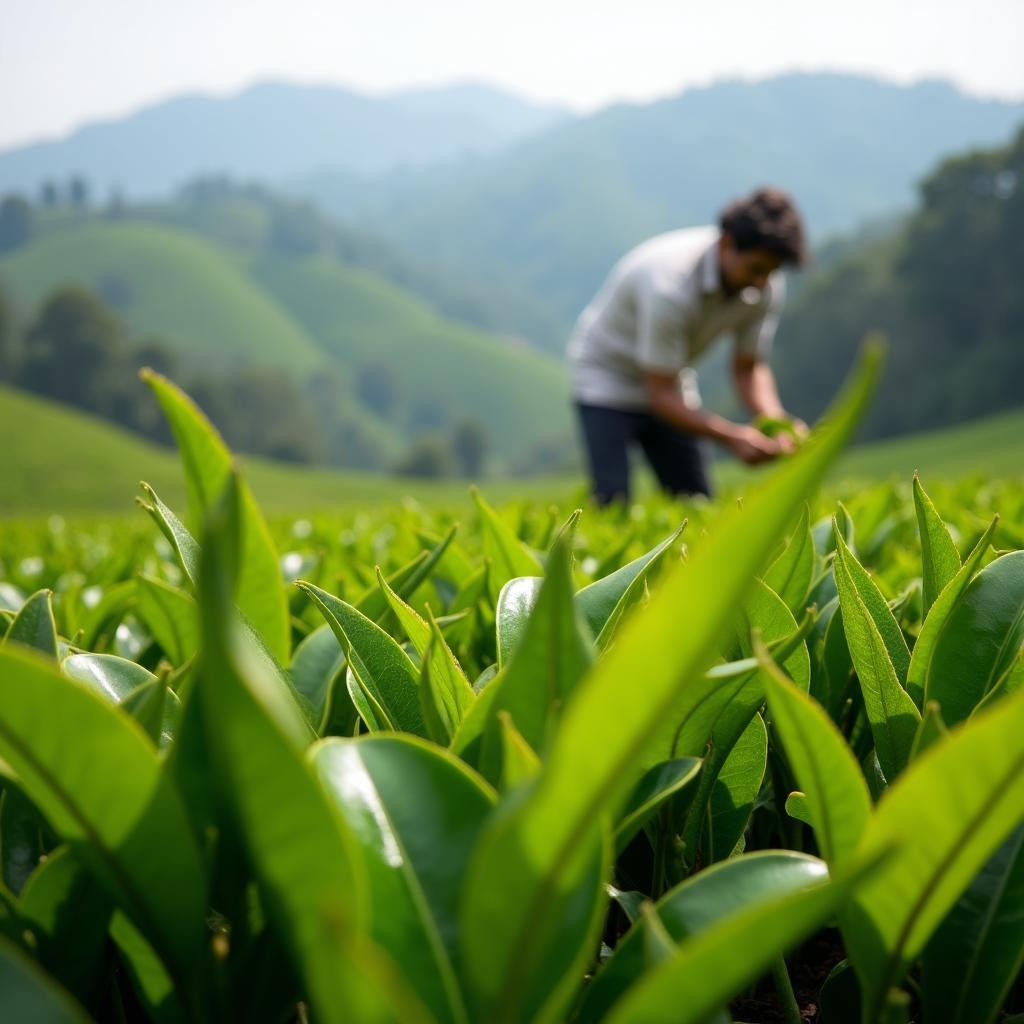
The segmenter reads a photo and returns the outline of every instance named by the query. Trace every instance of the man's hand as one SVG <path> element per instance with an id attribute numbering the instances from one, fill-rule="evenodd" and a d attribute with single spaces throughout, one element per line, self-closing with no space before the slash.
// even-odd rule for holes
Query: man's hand
<path id="1" fill-rule="evenodd" d="M 770 438 L 754 427 L 738 425 L 726 441 L 727 446 L 740 460 L 749 465 L 756 465 L 776 458 L 786 450 L 792 450 L 792 441 L 788 437 Z M 790 445 L 787 449 L 785 441 Z"/>

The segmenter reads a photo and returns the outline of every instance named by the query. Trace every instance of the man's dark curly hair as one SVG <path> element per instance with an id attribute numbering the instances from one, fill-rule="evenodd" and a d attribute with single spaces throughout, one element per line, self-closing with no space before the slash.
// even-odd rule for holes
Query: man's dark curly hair
<path id="1" fill-rule="evenodd" d="M 790 196 L 780 188 L 764 187 L 743 198 L 735 200 L 720 213 L 720 229 L 732 238 L 738 250 L 760 249 L 776 254 L 785 263 L 801 266 L 806 260 L 805 240 L 802 220 Z"/>

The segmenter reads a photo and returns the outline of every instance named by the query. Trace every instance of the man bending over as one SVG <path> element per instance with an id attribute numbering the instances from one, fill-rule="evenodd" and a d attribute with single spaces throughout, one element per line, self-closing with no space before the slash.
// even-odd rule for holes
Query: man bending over
<path id="1" fill-rule="evenodd" d="M 569 346 L 573 395 L 580 418 L 594 498 L 601 504 L 629 498 L 628 448 L 639 445 L 663 489 L 671 494 L 711 494 L 701 438 L 712 438 L 747 464 L 757 464 L 774 458 L 793 446 L 787 434 L 771 438 L 754 426 L 735 423 L 701 408 L 693 365 L 722 335 L 734 335 L 732 377 L 737 393 L 753 415 L 787 419 L 768 360 L 784 295 L 783 264 L 801 265 L 805 259 L 803 223 L 790 198 L 780 190 L 766 187 L 725 207 L 718 226 L 688 228 L 659 235 L 642 243 L 619 260 L 593 301 L 578 318 Z M 807 431 L 803 422 L 792 420 L 798 434 Z"/>

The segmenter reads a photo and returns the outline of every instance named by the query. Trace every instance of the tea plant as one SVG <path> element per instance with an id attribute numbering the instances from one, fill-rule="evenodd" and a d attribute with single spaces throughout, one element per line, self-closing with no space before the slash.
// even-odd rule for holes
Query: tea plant
<path id="1" fill-rule="evenodd" d="M 1024 489 L 1007 481 L 933 504 L 922 486 L 865 490 L 823 516 L 816 490 L 866 404 L 879 357 L 870 352 L 846 395 L 812 438 L 738 505 L 672 504 L 568 514 L 530 504 L 497 512 L 477 493 L 475 529 L 410 505 L 385 515 L 268 526 L 221 440 L 184 394 L 158 375 L 148 375 L 180 447 L 190 498 L 183 516 L 147 487 L 139 503 L 151 530 L 19 526 L 0 545 L 6 580 L 0 586 L 0 1010 L 10 1020 L 750 1021 L 755 999 L 776 999 L 780 1019 L 801 1019 L 788 968 L 806 963 L 811 935 L 830 939 L 826 980 L 809 993 L 825 1021 L 984 1022 L 1021 1007 L 1024 871 L 1024 552 L 1020 541 Z"/>

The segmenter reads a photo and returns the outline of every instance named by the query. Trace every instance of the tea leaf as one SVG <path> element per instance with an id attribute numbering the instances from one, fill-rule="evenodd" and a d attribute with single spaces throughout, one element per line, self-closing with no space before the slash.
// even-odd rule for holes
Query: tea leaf
<path id="1" fill-rule="evenodd" d="M 995 517 L 974 548 L 955 577 L 937 597 L 925 620 L 915 644 L 907 676 L 907 689 L 918 706 L 923 706 L 926 697 L 936 644 L 946 622 L 981 565 L 998 525 L 998 517 Z"/>
<path id="2" fill-rule="evenodd" d="M 347 657 L 350 670 L 373 703 L 384 714 L 384 722 L 378 721 L 375 725 L 424 735 L 424 726 L 421 711 L 416 667 L 409 657 L 387 633 L 349 604 L 310 584 L 299 581 L 296 585 L 309 594 L 333 631 Z"/>
<path id="3" fill-rule="evenodd" d="M 150 501 L 137 500 L 142 509 L 149 515 L 177 555 L 180 566 L 192 585 L 197 583 L 200 559 L 199 545 L 192 535 L 171 509 L 160 500 L 154 489 L 142 481 L 141 486 Z"/>
<path id="4" fill-rule="evenodd" d="M 247 486 L 241 482 L 242 517 L 241 584 L 239 591 L 239 607 L 262 638 L 268 649 L 281 664 L 287 664 L 290 653 L 289 618 L 277 552 L 264 519 Z M 181 455 L 188 489 L 190 513 L 193 523 L 199 523 L 224 490 L 232 470 L 232 456 L 219 434 L 193 402 L 169 380 L 151 371 L 143 371 L 142 376 L 157 398 L 171 427 Z"/>
<path id="5" fill-rule="evenodd" d="M 997 558 L 977 574 L 966 587 L 947 616 L 935 641 L 926 681 L 925 699 L 939 703 L 945 723 L 950 726 L 968 717 L 973 709 L 993 688 L 1024 646 L 1024 552 L 1014 552 Z"/>
<path id="6" fill-rule="evenodd" d="M 203 639 L 198 684 L 211 759 L 240 828 L 250 862 L 267 896 L 267 912 L 287 944 L 318 1019 L 326 1021 L 423 1019 L 424 1013 L 388 958 L 366 938 L 369 906 L 366 873 L 359 841 L 318 779 L 306 756 L 308 731 L 298 711 L 286 701 L 247 638 L 232 620 L 232 594 L 239 581 L 232 575 L 244 508 L 235 477 L 231 477 L 223 501 L 212 509 L 204 542 L 199 592 Z"/>
<path id="7" fill-rule="evenodd" d="M 0 1012 L 5 1020 L 30 1022 L 41 1024 L 89 1024 L 91 1019 L 66 991 L 8 939 L 0 935 Z"/>
<path id="8" fill-rule="evenodd" d="M 53 659 L 58 658 L 58 646 L 57 633 L 52 606 L 52 592 L 48 590 L 40 590 L 27 599 L 14 618 L 0 646 L 18 644 L 35 650 Z"/>
<path id="9" fill-rule="evenodd" d="M 956 575 L 961 567 L 960 558 L 948 530 L 922 486 L 916 472 L 913 481 L 914 499 L 922 551 L 923 583 L 923 609 L 925 617 L 938 595 Z"/>
<path id="10" fill-rule="evenodd" d="M 29 879 L 19 899 L 19 912 L 25 924 L 31 929 L 34 951 L 41 964 L 86 1006 L 93 1002 L 105 953 L 104 945 L 112 907 L 109 895 L 82 867 L 67 847 L 61 847 L 49 855 Z"/>
<path id="11" fill-rule="evenodd" d="M 541 762 L 537 755 L 518 731 L 507 711 L 500 711 L 497 716 L 501 734 L 502 750 L 501 789 L 507 791 L 529 782 L 538 774 Z"/>
<path id="12" fill-rule="evenodd" d="M 3 886 L 0 886 L 0 892 L 5 894 L 8 888 L 13 895 L 19 894 L 46 853 L 57 841 L 39 810 L 11 778 L 6 778 L 0 798 L 0 862 Z M 4 770 L 10 775 L 14 774 L 8 765 Z"/>
<path id="13" fill-rule="evenodd" d="M 318 724 L 317 732 L 322 734 L 327 723 L 331 694 L 346 664 L 345 656 L 341 646 L 329 624 L 325 622 L 309 633 L 296 647 L 289 670 L 289 674 L 295 689 L 307 699 L 313 709 Z"/>
<path id="14" fill-rule="evenodd" d="M 911 752 L 911 760 L 915 759 L 940 739 L 948 734 L 938 703 L 930 700 L 925 706 L 924 713 L 915 737 Z"/>
<path id="15" fill-rule="evenodd" d="M 543 577 L 528 576 L 511 579 L 502 588 L 498 597 L 495 613 L 497 661 L 499 669 L 507 662 L 521 641 L 527 623 L 539 596 L 543 581 Z"/>
<path id="16" fill-rule="evenodd" d="M 896 669 L 890 658 L 890 651 L 900 649 L 891 631 L 899 629 L 880 595 L 861 569 L 856 578 L 850 568 L 855 563 L 839 533 L 834 568 L 843 614 L 843 624 L 852 660 L 857 672 L 880 765 L 886 779 L 891 782 L 907 764 L 921 717 L 916 705 L 900 684 Z M 887 642 L 877 624 L 880 620 L 890 638 Z M 867 595 L 871 605 L 870 610 L 862 595 Z M 885 613 L 880 612 L 879 601 Z"/>
<path id="17" fill-rule="evenodd" d="M 403 972 L 431 1012 L 441 1021 L 468 1021 L 456 970 L 458 897 L 463 872 L 484 821 L 495 801 L 494 794 L 482 781 L 448 753 L 412 738 L 380 736 L 357 740 L 323 740 L 312 749 L 309 758 L 352 831 L 359 836 L 366 864 L 373 911 L 373 936 L 402 966 Z"/>
<path id="18" fill-rule="evenodd" d="M 704 833 L 707 863 L 723 860 L 732 854 L 745 830 L 764 777 L 767 757 L 767 733 L 761 717 L 755 713 L 733 745 L 718 774 L 709 804 L 709 826 Z"/>
<path id="19" fill-rule="evenodd" d="M 661 763 L 648 770 L 637 783 L 629 797 L 616 825 L 615 833 L 616 853 L 620 853 L 643 826 L 666 802 L 694 782 L 702 767 L 701 758 L 685 757 Z"/>
<path id="20" fill-rule="evenodd" d="M 107 654 L 77 654 L 66 657 L 61 665 L 61 671 L 67 676 L 85 685 L 114 703 L 119 705 L 136 687 L 155 681 L 156 676 L 141 666 L 127 659 Z"/>
<path id="21" fill-rule="evenodd" d="M 121 705 L 139 724 L 156 745 L 162 749 L 168 747 L 173 741 L 181 711 L 180 701 L 177 695 L 169 688 L 167 672 L 163 672 L 157 678 L 136 688 L 127 695 Z"/>
<path id="22" fill-rule="evenodd" d="M 142 699 L 153 692 L 158 683 L 157 677 L 137 664 L 114 655 L 92 654 L 79 654 L 66 657 L 61 665 L 62 672 L 67 676 L 87 686 L 122 708 L 136 719 L 155 743 L 164 746 L 172 740 L 180 711 L 180 700 L 172 692 L 161 698 L 159 712 Z M 146 726 L 148 722 L 157 727 L 155 732 Z"/>
<path id="23" fill-rule="evenodd" d="M 404 600 L 408 600 L 424 582 L 428 579 L 451 549 L 452 542 L 458 530 L 458 525 L 454 524 L 444 537 L 436 541 L 428 552 L 423 552 L 414 560 L 387 579 L 388 585 L 397 596 Z M 388 602 L 378 586 L 371 588 L 355 603 L 355 607 L 367 617 L 381 625 L 388 611 Z"/>
<path id="24" fill-rule="evenodd" d="M 475 698 L 472 688 L 462 669 L 433 620 L 426 622 L 389 587 L 378 569 L 378 584 L 384 593 L 389 606 L 402 627 L 420 658 L 429 658 L 432 691 L 438 698 L 436 706 L 445 730 L 445 743 L 453 735 Z"/>
<path id="25" fill-rule="evenodd" d="M 141 575 L 137 578 L 136 591 L 138 598 L 136 611 L 172 665 L 181 665 L 194 656 L 198 647 L 199 629 L 195 601 L 190 595 L 158 578 Z"/>
<path id="26" fill-rule="evenodd" d="M 717 685 L 702 681 L 702 688 L 707 688 L 699 710 L 681 726 L 677 749 L 689 752 L 707 747 L 697 790 L 686 812 L 681 833 L 683 862 L 688 872 L 694 870 L 700 857 L 706 854 L 707 843 L 701 842 L 709 822 L 709 813 L 720 775 L 735 746 L 764 702 L 764 692 L 755 662 L 733 663 L 733 671 L 740 670 L 736 677 L 737 685 L 728 685 L 725 680 L 718 680 Z M 720 852 L 714 859 L 730 855 L 732 848 L 722 851 L 717 844 L 712 848 Z M 753 664 L 753 670 L 739 667 Z"/>
<path id="27" fill-rule="evenodd" d="M 791 534 L 785 549 L 769 567 L 763 578 L 765 583 L 782 598 L 794 615 L 802 613 L 810 588 L 815 568 L 815 549 L 809 523 L 809 507 L 805 504 L 799 520 Z"/>
<path id="28" fill-rule="evenodd" d="M 976 876 L 929 941 L 924 957 L 923 978 L 923 1003 L 928 1019 L 942 1020 L 952 1024 L 984 1024 L 995 1019 L 1024 962 L 1024 840 L 1023 824 L 1001 846 Z"/>
<path id="29" fill-rule="evenodd" d="M 580 1024 L 603 1020 L 702 1021 L 730 998 L 746 981 L 760 975 L 776 953 L 792 945 L 846 897 L 859 876 L 831 885 L 826 865 L 817 858 L 791 852 L 773 851 L 745 855 L 717 864 L 677 886 L 654 905 L 657 916 L 676 945 L 672 958 L 653 970 L 645 971 L 642 954 L 645 925 L 641 919 L 620 942 L 614 955 L 598 973 L 586 994 L 579 1016 Z"/>
<path id="30" fill-rule="evenodd" d="M 27 794 L 153 943 L 186 999 L 195 998 L 193 969 L 202 949 L 205 886 L 200 858 L 178 796 L 163 777 L 156 749 L 138 726 L 91 689 L 64 677 L 45 661 L 10 647 L 0 651 L 0 703 L 5 708 L 0 724 L 0 754 L 14 767 Z"/>
<path id="31" fill-rule="evenodd" d="M 714 657 L 749 583 L 799 507 L 845 442 L 866 402 L 878 366 L 879 354 L 872 350 L 826 429 L 777 469 L 747 503 L 745 511 L 726 513 L 689 561 L 667 575 L 642 617 L 634 617 L 579 687 L 567 707 L 539 778 L 516 806 L 495 819 L 483 837 L 467 879 L 462 952 L 483 1015 L 495 1021 L 516 1020 L 528 1011 L 526 982 L 540 971 L 562 977 L 580 968 L 593 929 L 582 912 L 569 932 L 564 906 L 573 893 L 583 893 L 586 868 L 608 816 L 615 814 L 641 772 L 644 752 L 666 728 L 671 738 L 686 693 Z M 544 1014 L 556 1017 L 564 1007 L 565 992 L 551 993 Z M 644 679 L 622 700 L 624 680 Z M 596 921 L 602 906 L 594 895 L 592 917 Z"/>
<path id="32" fill-rule="evenodd" d="M 188 1019 L 188 1014 L 182 1005 L 173 981 L 147 941 L 123 914 L 115 912 L 110 923 L 109 934 L 119 953 L 127 976 L 145 1010 L 159 1024 L 184 1024 Z"/>
<path id="33" fill-rule="evenodd" d="M 869 615 L 882 641 L 899 683 L 903 686 L 907 677 L 910 655 L 906 640 L 883 595 L 844 540 L 837 522 L 834 527 L 836 538 L 836 554 L 834 566 L 841 608 L 852 603 L 852 595 L 856 595 L 865 612 Z M 843 581 L 847 583 L 845 590 L 851 597 L 845 600 Z"/>
<path id="34" fill-rule="evenodd" d="M 778 731 L 787 757 L 803 795 L 821 852 L 830 865 L 837 866 L 851 859 L 861 840 L 870 818 L 872 805 L 865 780 L 853 754 L 835 725 L 820 706 L 785 677 L 764 649 L 760 647 L 758 655 L 765 673 L 764 683 L 773 724 Z"/>
<path id="35" fill-rule="evenodd" d="M 502 586 L 509 580 L 521 576 L 542 576 L 543 570 L 538 559 L 484 499 L 476 488 L 472 487 L 470 492 L 479 512 L 483 531 L 484 552 L 491 564 L 489 579 L 492 600 L 496 603 Z"/>
<path id="36" fill-rule="evenodd" d="M 844 934 L 865 995 L 865 1020 L 871 1020 L 880 1012 L 886 993 L 900 982 L 908 967 L 973 877 L 1024 817 L 1024 755 L 1018 739 L 1024 726 L 1024 693 L 1018 693 L 956 728 L 911 764 L 901 778 L 889 787 L 877 807 L 860 845 L 861 852 L 896 846 L 896 852 L 858 893 Z"/>
<path id="37" fill-rule="evenodd" d="M 793 791 L 788 796 L 785 803 L 785 811 L 791 817 L 813 828 L 815 823 L 805 794 L 801 791 Z"/>
<path id="38" fill-rule="evenodd" d="M 607 646 L 611 636 L 625 612 L 639 600 L 643 593 L 645 583 L 657 570 L 667 556 L 687 525 L 685 520 L 672 534 L 655 547 L 618 570 L 580 590 L 576 595 L 576 601 L 601 650 Z"/>
<path id="39" fill-rule="evenodd" d="M 548 562 L 548 570 L 520 641 L 507 668 L 490 684 L 489 715 L 484 728 L 480 769 L 485 778 L 495 782 L 501 771 L 501 738 L 496 715 L 502 711 L 508 712 L 518 731 L 529 746 L 542 754 L 547 749 L 549 734 L 562 708 L 594 660 L 593 647 L 574 602 L 568 550 L 560 540 L 552 549 Z"/>

